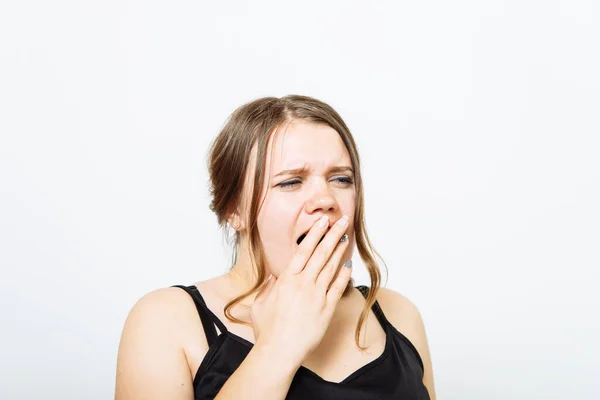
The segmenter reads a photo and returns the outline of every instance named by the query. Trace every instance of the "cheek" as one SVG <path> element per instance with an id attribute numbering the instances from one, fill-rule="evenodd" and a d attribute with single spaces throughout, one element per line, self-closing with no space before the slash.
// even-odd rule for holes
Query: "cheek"
<path id="1" fill-rule="evenodd" d="M 265 254 L 265 265 L 267 274 L 271 273 L 278 277 L 286 267 L 290 260 L 293 254 L 293 250 L 280 238 L 275 238 L 271 241 L 264 241 L 263 246 Z"/>
<path id="2" fill-rule="evenodd" d="M 282 204 L 272 200 L 267 199 L 263 205 L 261 212 L 258 217 L 257 223 L 260 237 L 265 254 L 268 273 L 272 273 L 277 276 L 284 270 L 292 255 L 294 250 L 291 245 L 295 220 L 297 212 L 290 209 L 290 204 Z"/>
<path id="3" fill-rule="evenodd" d="M 262 239 L 271 241 L 276 240 L 282 241 L 293 227 L 295 215 L 294 209 L 293 209 L 289 202 L 283 202 L 276 199 L 267 197 L 267 198 L 263 204 L 257 220 L 258 227 Z"/>

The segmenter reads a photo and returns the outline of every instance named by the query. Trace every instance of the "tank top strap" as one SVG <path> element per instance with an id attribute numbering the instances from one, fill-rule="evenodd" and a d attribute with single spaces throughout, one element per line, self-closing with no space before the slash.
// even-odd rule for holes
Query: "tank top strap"
<path id="1" fill-rule="evenodd" d="M 221 333 L 226 332 L 227 329 L 217 316 L 209 309 L 196 286 L 173 285 L 172 287 L 177 287 L 182 289 L 188 293 L 192 297 L 201 320 L 206 337 L 208 345 L 211 346 L 217 338 L 218 336 L 215 326 L 218 328 Z"/>
<path id="2" fill-rule="evenodd" d="M 385 330 L 390 324 L 386 317 L 377 300 L 376 300 L 371 309 L 373 311 L 379 322 L 384 329 Z M 370 287 L 369 289 L 367 286 L 362 285 L 356 287 L 363 295 L 366 299 L 368 295 Z"/>

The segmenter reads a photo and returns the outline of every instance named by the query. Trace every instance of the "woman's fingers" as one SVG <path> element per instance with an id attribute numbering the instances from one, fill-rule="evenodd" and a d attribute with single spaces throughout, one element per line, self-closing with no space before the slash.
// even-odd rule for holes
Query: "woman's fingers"
<path id="1" fill-rule="evenodd" d="M 276 279 L 270 278 L 260 290 L 251 309 L 251 318 L 257 343 L 275 343 L 280 349 L 284 357 L 288 357 L 295 363 L 303 359 L 314 350 L 323 337 L 331 320 L 335 308 L 350 278 L 350 270 L 344 267 L 337 273 L 338 267 L 349 242 L 347 238 L 340 243 L 340 239 L 348 228 L 348 217 L 344 218 L 327 231 L 329 221 L 326 216 L 313 225 L 282 274 Z M 288 346 L 292 341 L 295 346 Z"/>
<path id="2" fill-rule="evenodd" d="M 298 274 L 302 272 L 313 253 L 319 242 L 325 233 L 329 224 L 329 220 L 328 216 L 324 216 L 315 222 L 305 237 L 300 244 L 290 263 L 284 272 L 286 274 Z"/>
<path id="3" fill-rule="evenodd" d="M 332 316 L 338 302 L 346 288 L 349 280 L 351 276 L 352 268 L 352 262 L 344 264 L 341 268 L 337 276 L 334 280 L 326 294 L 326 308 Z"/>
<path id="4" fill-rule="evenodd" d="M 324 292 L 326 292 L 331 284 L 333 279 L 340 267 L 340 263 L 350 241 L 348 239 L 343 242 L 339 242 L 335 248 L 329 259 L 323 267 L 318 273 L 316 280 L 316 286 L 320 288 Z"/>
<path id="5" fill-rule="evenodd" d="M 302 273 L 307 275 L 311 280 L 316 281 L 318 276 L 334 252 L 337 247 L 346 247 L 349 241 L 347 236 L 345 242 L 339 243 L 346 231 L 348 226 L 348 216 L 343 216 L 332 226 L 314 252 L 307 264 Z"/>

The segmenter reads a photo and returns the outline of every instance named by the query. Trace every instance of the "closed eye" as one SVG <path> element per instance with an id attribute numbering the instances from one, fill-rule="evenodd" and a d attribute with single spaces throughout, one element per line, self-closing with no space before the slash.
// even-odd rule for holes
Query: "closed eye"
<path id="1" fill-rule="evenodd" d="M 297 179 L 293 179 L 293 180 L 286 181 L 276 185 L 281 187 L 286 188 L 292 187 L 298 184 L 302 183 L 301 180 Z M 353 184 L 353 180 L 349 177 L 343 176 L 342 177 L 338 177 L 333 180 L 344 184 L 349 185 Z"/>
<path id="2" fill-rule="evenodd" d="M 339 177 L 334 180 L 336 180 L 340 182 L 348 184 L 352 184 L 353 182 L 353 180 L 351 178 L 347 177 Z"/>

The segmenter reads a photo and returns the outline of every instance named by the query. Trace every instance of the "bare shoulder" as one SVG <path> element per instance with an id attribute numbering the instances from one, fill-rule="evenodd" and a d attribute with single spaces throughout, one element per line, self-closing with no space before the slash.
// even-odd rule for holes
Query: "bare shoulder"
<path id="1" fill-rule="evenodd" d="M 391 289 L 385 288 L 380 288 L 378 292 L 377 299 L 386 317 L 393 326 L 411 341 L 420 354 L 421 358 L 424 358 L 424 353 L 427 353 L 427 340 L 423 321 L 419 310 L 413 302 L 403 295 Z"/>
<path id="2" fill-rule="evenodd" d="M 198 314 L 193 300 L 190 295 L 180 288 L 172 287 L 167 287 L 155 290 L 146 294 L 138 300 L 132 308 L 126 320 L 123 333 L 144 333 L 144 337 L 167 342 L 180 343 L 185 339 L 185 333 L 192 321 L 196 321 Z"/>
<path id="3" fill-rule="evenodd" d="M 193 394 L 192 379 L 185 349 L 190 339 L 190 332 L 197 332 L 202 329 L 194 303 L 190 296 L 183 289 L 170 287 L 158 289 L 146 294 L 137 301 L 130 311 L 124 325 L 119 346 L 117 361 L 116 399 L 127 398 L 174 398 L 188 398 Z M 202 342 L 203 335 L 195 336 L 195 341 L 201 347 L 207 347 L 206 341 Z"/>
<path id="4" fill-rule="evenodd" d="M 435 393 L 433 379 L 432 365 L 430 351 L 424 324 L 420 311 L 413 302 L 403 295 L 391 289 L 385 288 L 380 288 L 377 295 L 377 299 L 388 321 L 399 331 L 410 340 L 418 352 L 423 362 L 424 368 L 424 373 L 423 382 L 428 389 L 431 399 L 435 400 Z"/>
<path id="5" fill-rule="evenodd" d="M 161 322 L 182 322 L 189 314 L 190 310 L 196 310 L 192 297 L 180 288 L 172 287 L 167 287 L 155 290 L 146 294 L 138 300 L 131 310 L 128 319 L 133 319 L 139 322 L 153 323 L 162 326 Z"/>
<path id="6" fill-rule="evenodd" d="M 378 292 L 377 299 L 387 318 L 394 327 L 406 335 L 404 331 L 410 334 L 418 333 L 422 326 L 422 320 L 420 312 L 416 305 L 409 299 L 403 295 L 391 289 L 381 287 Z"/>

